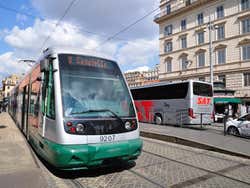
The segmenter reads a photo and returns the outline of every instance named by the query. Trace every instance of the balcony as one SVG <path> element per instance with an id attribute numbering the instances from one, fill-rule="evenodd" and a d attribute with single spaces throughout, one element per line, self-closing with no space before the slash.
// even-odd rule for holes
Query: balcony
<path id="1" fill-rule="evenodd" d="M 154 18 L 154 21 L 157 22 L 159 21 L 159 19 L 165 16 L 174 14 L 179 12 L 179 10 L 181 10 L 186 7 L 192 5 L 196 2 L 200 1 L 204 1 L 202 0 L 186 0 L 184 1 L 177 1 L 176 3 L 172 4 L 171 5 L 171 12 L 167 11 L 167 8 L 161 9 L 161 12 L 157 14 Z"/>

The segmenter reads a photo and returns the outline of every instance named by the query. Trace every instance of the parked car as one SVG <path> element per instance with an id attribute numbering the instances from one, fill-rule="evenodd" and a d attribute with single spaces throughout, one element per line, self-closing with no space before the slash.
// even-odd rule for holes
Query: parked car
<path id="1" fill-rule="evenodd" d="M 249 113 L 235 119 L 229 118 L 227 122 L 226 123 L 226 129 L 228 134 L 237 135 L 246 136 L 250 136 L 250 113 Z"/>
<path id="2" fill-rule="evenodd" d="M 217 122 L 223 122 L 224 117 L 225 115 L 224 114 L 216 113 L 215 112 L 214 121 Z"/>

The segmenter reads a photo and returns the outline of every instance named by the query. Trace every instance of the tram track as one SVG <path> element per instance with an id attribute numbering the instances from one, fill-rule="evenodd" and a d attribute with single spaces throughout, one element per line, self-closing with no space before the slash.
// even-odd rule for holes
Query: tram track
<path id="1" fill-rule="evenodd" d="M 179 161 L 171 158 L 150 152 L 143 149 L 142 151 L 147 154 L 162 158 L 172 162 L 176 163 L 190 167 L 203 171 L 208 172 L 206 173 L 210 174 L 209 178 L 211 178 L 217 176 L 218 176 L 231 180 L 244 184 L 248 186 L 250 186 L 250 183 L 234 178 L 223 174 L 224 173 L 228 172 L 232 170 L 234 170 L 241 167 L 249 166 L 249 165 L 242 163 L 237 164 L 237 165 L 226 168 L 218 171 L 214 171 L 206 169 L 201 167 L 195 166 L 194 165 Z M 196 179 L 208 179 L 207 177 L 208 175 L 203 176 Z M 210 176 L 213 175 L 215 176 Z M 186 180 L 189 181 L 191 180 Z M 174 185 L 173 187 L 175 187 Z"/>
<path id="2" fill-rule="evenodd" d="M 81 184 L 79 180 L 75 179 L 73 179 L 69 181 L 74 185 L 74 188 L 87 188 Z"/>
<path id="3" fill-rule="evenodd" d="M 220 154 L 221 154 L 221 153 L 211 150 L 209 150 L 197 148 L 196 149 L 204 150 L 204 152 L 200 152 L 194 151 L 196 150 L 191 151 L 188 149 L 177 147 L 176 147 L 172 145 L 168 145 L 168 147 L 174 148 L 185 151 L 190 152 L 196 153 L 198 155 L 204 155 L 210 157 L 216 158 L 221 160 L 240 163 L 243 163 L 236 160 L 225 158 L 217 156 L 212 155 L 207 153 L 208 152 L 214 152 Z M 146 142 L 154 143 L 153 144 L 161 145 L 162 144 L 156 141 L 151 140 L 151 138 L 148 138 L 144 137 L 142 138 L 146 140 Z M 238 158 L 244 159 L 246 158 L 239 157 Z M 228 155 L 223 153 L 222 153 L 222 155 Z M 183 145 L 186 147 L 190 147 L 191 146 L 187 146 Z M 163 142 L 165 141 L 160 141 Z"/>
<path id="4" fill-rule="evenodd" d="M 149 151 L 143 149 L 142 152 L 150 155 L 153 156 L 159 157 L 169 161 L 183 165 L 190 167 L 207 172 L 207 174 L 193 179 L 190 179 L 186 181 L 170 186 L 170 187 L 175 188 L 186 187 L 184 186 L 188 185 L 201 182 L 207 180 L 216 176 L 219 176 L 240 183 L 250 186 L 250 183 L 222 174 L 241 167 L 249 166 L 248 164 L 242 163 L 239 162 L 235 160 L 227 159 L 220 157 L 211 155 L 203 152 L 191 151 L 187 149 L 183 148 L 176 147 L 171 145 L 169 145 L 169 147 L 176 148 L 180 150 L 192 152 L 196 153 L 199 155 L 205 155 L 211 157 L 238 163 L 237 165 L 231 166 L 227 168 L 217 171 L 208 170 L 204 168 L 193 165 L 188 163 L 182 162 L 178 160 L 173 159 L 160 154 L 153 153 Z M 89 186 L 84 185 L 81 181 L 82 177 L 78 177 L 80 178 L 70 179 L 62 179 L 65 184 L 70 187 L 77 188 L 89 188 Z M 127 171 L 133 174 L 139 178 L 141 178 L 148 182 L 149 182 L 154 185 L 161 188 L 166 187 L 138 172 L 132 169 L 126 169 L 123 171 Z M 38 168 L 42 168 L 39 164 L 40 162 L 35 153 L 30 145 L 26 139 L 26 143 Z M 146 142 L 150 142 L 151 143 L 160 145 L 161 144 L 156 141 L 150 140 L 146 138 Z"/>
<path id="5" fill-rule="evenodd" d="M 236 179 L 236 178 L 225 175 L 225 173 L 244 167 L 249 166 L 249 164 L 238 162 L 240 161 L 228 159 L 216 156 L 211 155 L 203 152 L 193 151 L 188 150 L 188 149 L 176 147 L 170 145 L 171 148 L 175 148 L 180 150 L 192 152 L 196 153 L 198 155 L 203 155 L 231 162 L 235 162 L 236 164 L 223 169 L 217 171 L 209 170 L 205 168 L 200 167 L 184 162 L 180 161 L 181 159 L 177 160 L 170 158 L 160 154 L 154 153 L 151 152 L 144 149 L 141 151 L 144 153 L 152 156 L 159 157 L 163 159 L 168 160 L 160 163 L 166 163 L 167 161 L 171 161 L 171 162 L 183 165 L 199 170 L 206 172 L 207 174 L 197 177 L 192 178 L 194 179 L 189 179 L 183 182 L 178 183 L 170 186 L 170 187 L 175 188 L 179 188 L 198 183 L 211 179 L 211 178 L 220 177 L 239 183 L 243 184 L 250 187 L 250 183 L 242 180 Z M 134 169 L 125 169 L 124 171 L 131 173 L 135 176 L 148 182 L 156 186 L 161 188 L 165 187 L 158 182 L 138 172 Z M 89 186 L 84 185 L 81 181 L 83 177 L 78 178 L 69 180 L 71 184 L 72 187 L 79 188 L 88 188 Z M 150 139 L 146 141 L 155 144 L 161 144 Z M 144 168 L 145 166 L 137 168 Z M 155 165 L 157 164 L 153 164 L 151 165 Z"/>

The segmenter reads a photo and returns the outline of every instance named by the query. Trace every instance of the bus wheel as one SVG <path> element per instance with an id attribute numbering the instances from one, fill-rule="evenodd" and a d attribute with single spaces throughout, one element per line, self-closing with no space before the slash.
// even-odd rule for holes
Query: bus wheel
<path id="1" fill-rule="evenodd" d="M 155 117 L 155 122 L 157 125 L 161 125 L 162 123 L 162 116 L 160 114 L 156 114 Z"/>

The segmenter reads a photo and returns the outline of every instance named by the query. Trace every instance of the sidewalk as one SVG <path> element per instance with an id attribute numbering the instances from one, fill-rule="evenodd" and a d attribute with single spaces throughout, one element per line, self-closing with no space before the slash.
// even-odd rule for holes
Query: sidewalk
<path id="1" fill-rule="evenodd" d="M 23 136 L 20 131 L 14 123 L 9 115 L 5 112 L 6 113 L 0 113 L 0 173 L 0 187 L 9 188 L 19 188 L 48 187 L 45 179 L 42 174 L 42 170 L 40 169 L 33 156 Z"/>
<path id="2" fill-rule="evenodd" d="M 250 158 L 250 139 L 245 139 L 227 135 L 225 137 L 223 134 L 223 127 L 219 126 L 217 127 L 207 126 L 203 129 L 185 128 L 178 127 L 174 127 L 169 125 L 163 125 L 159 126 L 154 124 L 140 123 L 141 135 L 147 137 L 178 143 L 185 145 L 188 145 L 193 147 L 197 147 L 205 149 L 212 150 L 220 152 L 243 157 Z"/>

